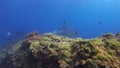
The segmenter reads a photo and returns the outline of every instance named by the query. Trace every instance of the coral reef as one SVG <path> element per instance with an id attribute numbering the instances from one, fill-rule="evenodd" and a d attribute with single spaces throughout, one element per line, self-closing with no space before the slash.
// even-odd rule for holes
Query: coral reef
<path id="1" fill-rule="evenodd" d="M 33 33 L 28 34 L 23 41 L 21 41 L 15 42 L 11 44 L 6 48 L 0 50 L 0 68 L 120 68 L 120 40 L 119 42 L 120 37 L 120 33 L 115 34 L 117 35 L 110 34 L 106 34 L 101 36 L 97 38 L 90 39 L 86 39 L 74 38 L 74 39 L 62 36 L 60 36 L 50 33 L 46 33 L 42 35 L 41 35 L 37 32 L 31 32 Z"/>
<path id="2" fill-rule="evenodd" d="M 28 43 L 29 44 L 34 41 L 39 40 L 41 36 L 40 35 L 38 32 L 32 32 L 28 34 L 25 36 L 25 39 L 23 43 L 27 43 L 26 44 Z"/>

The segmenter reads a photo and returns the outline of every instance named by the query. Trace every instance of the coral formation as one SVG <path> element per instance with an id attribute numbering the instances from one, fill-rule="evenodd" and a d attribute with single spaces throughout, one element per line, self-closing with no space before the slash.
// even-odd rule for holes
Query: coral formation
<path id="1" fill-rule="evenodd" d="M 32 32 L 28 34 L 25 36 L 25 39 L 23 43 L 29 43 L 29 44 L 34 41 L 39 40 L 41 36 L 40 35 L 38 32 Z"/>
<path id="2" fill-rule="evenodd" d="M 32 32 L 25 37 L 25 40 L 16 42 L 9 45 L 7 48 L 3 49 L 0 50 L 0 68 L 120 68 L 120 44 L 119 37 L 120 39 L 120 35 L 118 32 L 116 35 L 110 34 L 106 34 L 101 36 L 97 38 L 89 39 L 84 39 L 76 38 L 72 39 L 67 37 L 62 36 L 58 36 L 54 34 L 50 33 L 46 33 L 42 35 L 36 32 Z"/>

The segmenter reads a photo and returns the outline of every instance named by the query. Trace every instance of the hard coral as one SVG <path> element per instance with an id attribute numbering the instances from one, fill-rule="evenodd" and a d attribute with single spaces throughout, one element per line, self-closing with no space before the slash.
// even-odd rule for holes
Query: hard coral
<path id="1" fill-rule="evenodd" d="M 101 36 L 101 37 L 105 39 L 109 39 L 114 38 L 114 35 L 112 33 L 108 33 Z"/>
<path id="2" fill-rule="evenodd" d="M 115 36 L 115 37 L 120 38 L 120 32 L 117 32 Z"/>
<path id="3" fill-rule="evenodd" d="M 29 44 L 34 41 L 38 40 L 42 37 L 41 36 L 38 32 L 32 32 L 28 34 L 25 36 L 25 38 L 24 43 L 28 43 Z"/>
<path id="4" fill-rule="evenodd" d="M 97 38 L 91 39 L 71 39 L 66 37 L 60 36 L 50 33 L 43 34 L 42 36 L 35 32 L 35 33 L 32 32 L 25 37 L 24 43 L 28 43 L 26 44 L 18 46 L 20 43 L 14 43 L 14 45 L 12 43 L 12 46 L 7 48 L 8 52 L 5 53 L 0 51 L 0 55 L 4 57 L 0 57 L 0 68 L 120 68 L 120 42 L 115 36 L 108 34 L 110 35 L 104 35 L 104 37 Z M 23 48 L 20 48 L 24 46 L 24 50 Z M 14 46 L 15 44 L 16 46 Z M 15 47 L 17 46 L 17 48 Z M 103 40 L 104 39 L 106 40 Z M 4 60 L 1 60 L 2 59 Z"/>

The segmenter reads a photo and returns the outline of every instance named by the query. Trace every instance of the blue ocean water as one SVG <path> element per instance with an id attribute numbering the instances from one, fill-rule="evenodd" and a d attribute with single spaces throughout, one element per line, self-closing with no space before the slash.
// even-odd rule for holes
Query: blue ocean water
<path id="1" fill-rule="evenodd" d="M 20 39 L 24 36 L 21 37 L 20 35 L 20 37 L 14 34 L 18 34 L 22 33 L 25 34 L 34 31 L 38 31 L 42 34 L 48 32 L 53 32 L 61 27 L 65 21 L 67 25 L 70 30 L 77 30 L 79 34 L 79 37 L 84 38 L 93 38 L 105 33 L 115 33 L 120 31 L 119 28 L 120 30 L 120 0 L 1 0 L 0 3 L 0 43 L 7 43 L 12 39 Z"/>

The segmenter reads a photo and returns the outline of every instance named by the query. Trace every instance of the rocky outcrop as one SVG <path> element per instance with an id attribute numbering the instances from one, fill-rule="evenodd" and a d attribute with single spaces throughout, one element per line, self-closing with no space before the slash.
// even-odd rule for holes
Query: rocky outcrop
<path id="1" fill-rule="evenodd" d="M 32 34 L 28 34 L 25 38 L 25 40 L 16 42 L 9 45 L 7 48 L 1 49 L 0 54 L 0 68 L 120 68 L 120 43 L 119 38 L 120 38 L 118 34 L 114 36 L 115 35 L 110 34 L 102 35 L 101 37 L 90 39 L 83 39 L 77 38 L 73 39 L 61 36 L 58 36 L 54 34 L 50 33 L 46 33 L 42 35 L 40 35 L 37 33 L 30 33 Z"/>

